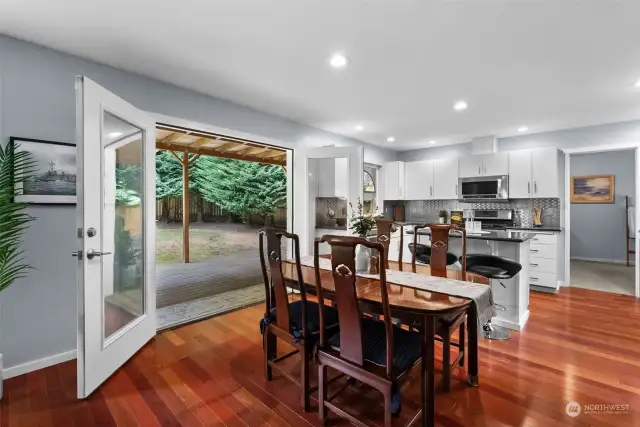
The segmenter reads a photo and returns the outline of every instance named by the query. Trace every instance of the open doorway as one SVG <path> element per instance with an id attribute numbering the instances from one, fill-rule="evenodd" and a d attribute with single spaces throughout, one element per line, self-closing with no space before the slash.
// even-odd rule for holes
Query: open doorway
<path id="1" fill-rule="evenodd" d="M 626 295 L 635 295 L 635 213 L 634 208 L 636 201 L 636 158 L 634 149 L 581 153 L 572 153 L 569 158 L 570 192 L 570 270 L 571 286 Z"/>
<path id="2" fill-rule="evenodd" d="M 156 160 L 156 257 L 157 289 L 156 304 L 159 329 L 197 320 L 264 301 L 264 286 L 258 258 L 258 231 L 267 224 L 287 230 L 287 150 L 257 142 L 166 125 L 158 125 L 156 132 L 157 147 Z"/>

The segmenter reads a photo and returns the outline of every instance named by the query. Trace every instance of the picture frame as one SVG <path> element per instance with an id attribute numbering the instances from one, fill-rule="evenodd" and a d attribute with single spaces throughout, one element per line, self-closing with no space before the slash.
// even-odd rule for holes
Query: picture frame
<path id="1" fill-rule="evenodd" d="M 17 183 L 14 201 L 22 203 L 54 205 L 72 205 L 77 203 L 76 184 L 77 175 L 76 148 L 75 144 L 37 139 L 17 137 L 10 137 L 9 144 L 13 144 L 18 147 L 16 151 L 29 151 L 35 163 L 35 172 L 32 178 L 24 182 Z"/>
<path id="2" fill-rule="evenodd" d="M 585 176 L 572 176 L 570 184 L 570 199 L 571 203 L 614 203 L 615 195 L 615 180 L 614 175 L 587 175 Z"/>

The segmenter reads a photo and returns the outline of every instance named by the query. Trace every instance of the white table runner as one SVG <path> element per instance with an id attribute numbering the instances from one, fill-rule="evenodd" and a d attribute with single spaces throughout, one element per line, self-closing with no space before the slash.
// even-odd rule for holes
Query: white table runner
<path id="1" fill-rule="evenodd" d="M 464 298 L 471 299 L 476 309 L 478 317 L 478 325 L 479 331 L 495 314 L 495 309 L 492 296 L 491 287 L 485 284 L 477 284 L 469 282 L 404 271 L 386 269 L 386 276 L 387 282 L 426 291 L 436 292 Z M 319 263 L 321 269 L 330 271 L 332 268 L 330 259 L 321 258 Z M 310 267 L 314 268 L 314 260 L 312 256 L 306 256 L 301 258 L 301 264 Z M 357 276 L 368 278 L 379 279 L 379 275 L 373 274 L 358 273 Z M 289 261 L 295 263 L 294 259 Z"/>

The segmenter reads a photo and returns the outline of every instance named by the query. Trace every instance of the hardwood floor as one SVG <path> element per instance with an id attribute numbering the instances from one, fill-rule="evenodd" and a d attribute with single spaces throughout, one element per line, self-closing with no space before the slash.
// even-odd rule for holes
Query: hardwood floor
<path id="1" fill-rule="evenodd" d="M 5 397 L 0 406 L 0 427 L 54 426 L 58 427 L 123 426 L 272 426 L 319 426 L 316 413 L 301 413 L 297 387 L 277 374 L 272 382 L 264 380 L 261 341 L 258 326 L 264 307 L 256 306 L 159 334 L 85 402 L 75 400 L 75 362 L 69 362 L 5 381 Z M 480 341 L 480 387 L 468 387 L 461 381 L 454 379 L 451 392 L 437 396 L 436 420 L 442 427 L 484 426 L 489 427 L 516 426 L 539 427 L 570 426 L 640 426 L 640 303 L 631 297 L 572 288 L 563 290 L 559 295 L 535 293 L 531 294 L 531 318 L 524 332 L 505 342 Z M 381 401 L 375 393 L 353 390 L 350 403 L 363 417 L 381 423 Z M 401 422 L 411 418 L 416 411 L 419 381 L 414 381 L 406 392 Z M 586 405 L 629 405 L 628 414 L 586 414 Z M 569 400 L 582 404 L 582 413 L 572 419 L 564 410 Z M 334 416 L 329 425 L 349 425 Z M 312 405 L 314 411 L 318 408 L 314 398 Z"/>

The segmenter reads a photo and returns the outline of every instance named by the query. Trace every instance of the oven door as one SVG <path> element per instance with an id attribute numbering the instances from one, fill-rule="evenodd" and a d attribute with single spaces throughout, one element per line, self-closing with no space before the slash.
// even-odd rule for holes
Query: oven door
<path id="1" fill-rule="evenodd" d="M 491 176 L 489 177 L 459 178 L 459 184 L 461 201 L 508 201 L 508 176 Z"/>

